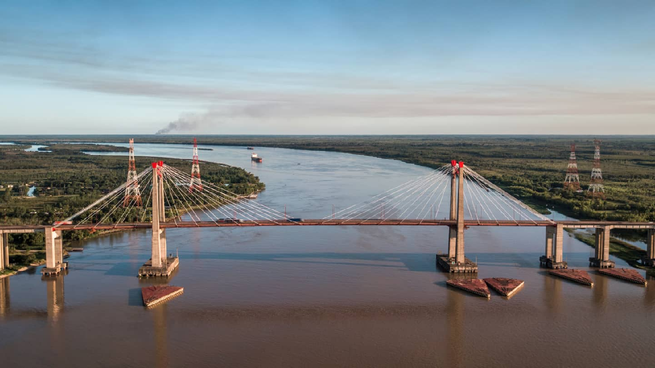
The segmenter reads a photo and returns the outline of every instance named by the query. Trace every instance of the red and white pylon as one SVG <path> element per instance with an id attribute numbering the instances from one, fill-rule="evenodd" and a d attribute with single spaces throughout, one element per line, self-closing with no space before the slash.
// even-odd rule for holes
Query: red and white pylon
<path id="1" fill-rule="evenodd" d="M 125 194 L 123 204 L 124 208 L 128 206 L 132 203 L 136 206 L 141 206 L 142 202 L 139 184 L 138 184 L 134 152 L 134 139 L 129 139 L 129 151 L 128 155 L 129 159 L 127 179 Z"/>
<path id="2" fill-rule="evenodd" d="M 571 151 L 568 165 L 566 175 L 564 182 L 563 188 L 576 191 L 580 190 L 580 182 L 575 151 L 575 144 L 571 144 Z"/>
<path id="3" fill-rule="evenodd" d="M 600 147 L 601 141 L 596 139 L 594 142 L 595 147 L 594 162 L 591 174 L 591 180 L 590 185 L 588 189 L 588 193 L 593 197 L 605 198 L 603 180 L 601 168 L 600 163 Z"/>
<path id="4" fill-rule="evenodd" d="M 200 175 L 199 162 L 198 154 L 197 141 L 195 137 L 194 139 L 193 156 L 193 160 L 191 174 L 191 179 L 189 189 L 190 193 L 195 190 L 198 191 L 202 191 L 203 188 Z"/>

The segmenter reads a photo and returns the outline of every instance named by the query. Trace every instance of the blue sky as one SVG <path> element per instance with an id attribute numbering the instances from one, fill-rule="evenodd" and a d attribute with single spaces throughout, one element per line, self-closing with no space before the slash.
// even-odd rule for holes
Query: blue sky
<path id="1" fill-rule="evenodd" d="M 451 134 L 456 133 L 533 134 L 655 134 L 655 1 L 554 0 L 546 1 L 355 1 L 40 1 L 0 0 L 0 124 L 3 134 L 48 133 L 153 133 L 163 129 L 175 133 L 238 134 Z"/>

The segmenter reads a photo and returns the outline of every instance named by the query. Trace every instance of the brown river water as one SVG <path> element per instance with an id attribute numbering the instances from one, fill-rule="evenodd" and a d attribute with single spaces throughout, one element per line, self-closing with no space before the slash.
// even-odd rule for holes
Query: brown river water
<path id="1" fill-rule="evenodd" d="M 164 305 L 147 310 L 141 304 L 140 288 L 156 282 L 135 277 L 139 266 L 150 257 L 150 232 L 138 231 L 114 234 L 84 242 L 85 252 L 71 254 L 69 274 L 50 280 L 41 280 L 40 269 L 0 280 L 0 361 L 3 367 L 186 367 L 191 366 L 260 367 L 457 367 L 650 366 L 655 358 L 655 282 L 644 288 L 592 273 L 595 285 L 589 288 L 551 277 L 537 266 L 544 247 L 544 228 L 473 228 L 466 231 L 467 256 L 480 264 L 479 277 L 510 277 L 525 280 L 525 287 L 510 300 L 494 295 L 488 300 L 445 287 L 449 275 L 435 270 L 435 253 L 446 251 L 447 229 L 419 227 L 283 227 L 273 228 L 172 229 L 167 232 L 169 250 L 179 252 L 181 266 L 169 283 L 186 288 L 184 294 Z M 259 176 L 268 186 L 256 201 L 303 218 L 319 218 L 363 200 L 413 178 L 428 173 L 428 169 L 399 162 L 345 154 L 274 149 L 256 149 L 264 164 L 250 164 L 250 152 L 243 147 L 212 147 L 212 151 L 200 150 L 201 159 L 243 167 Z M 587 270 L 591 248 L 566 234 L 564 253 L 570 266 Z M 192 148 L 173 145 L 136 145 L 136 155 L 190 158 Z M 626 263 L 614 258 L 620 268 Z"/>

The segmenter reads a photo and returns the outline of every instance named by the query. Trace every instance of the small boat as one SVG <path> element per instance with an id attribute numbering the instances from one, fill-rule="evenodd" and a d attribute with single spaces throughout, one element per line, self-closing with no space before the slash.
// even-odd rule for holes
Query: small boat
<path id="1" fill-rule="evenodd" d="M 254 150 L 254 148 L 252 147 L 247 147 L 247 150 Z"/>
<path id="2" fill-rule="evenodd" d="M 256 153 L 252 153 L 251 158 L 251 160 L 252 162 L 261 163 L 263 162 L 263 158 L 259 157 L 258 156 Z"/>

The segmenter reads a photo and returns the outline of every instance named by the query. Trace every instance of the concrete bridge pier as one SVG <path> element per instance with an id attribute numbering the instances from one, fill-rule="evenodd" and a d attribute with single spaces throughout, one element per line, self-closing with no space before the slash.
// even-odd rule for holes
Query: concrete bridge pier
<path id="1" fill-rule="evenodd" d="M 8 233 L 1 233 L 0 236 L 0 271 L 4 270 L 4 269 L 9 267 L 10 263 L 9 262 L 9 246 Z"/>
<path id="2" fill-rule="evenodd" d="M 68 267 L 68 263 L 63 261 L 63 240 L 62 231 L 51 227 L 48 227 L 44 229 L 46 252 L 46 265 L 42 270 L 42 274 L 45 276 L 52 276 L 59 275 L 62 270 L 66 270 Z"/>
<path id="3" fill-rule="evenodd" d="M 161 223 L 165 221 L 164 188 L 162 173 L 163 162 L 152 163 L 153 170 L 152 191 L 152 228 L 151 251 L 151 258 L 139 269 L 138 276 L 143 277 L 157 276 L 158 277 L 169 277 L 179 264 L 179 259 L 171 255 L 167 257 L 167 246 L 165 229 L 161 227 Z"/>
<path id="4" fill-rule="evenodd" d="M 615 268 L 615 262 L 611 261 L 609 257 L 610 251 L 610 238 L 611 226 L 603 226 L 605 227 L 596 228 L 595 237 L 595 256 L 589 258 L 590 263 L 590 267 L 609 268 Z"/>
<path id="5" fill-rule="evenodd" d="M 453 167 L 453 172 L 451 178 L 451 185 L 450 208 L 450 220 L 457 220 L 457 179 L 455 171 L 455 167 Z M 448 259 L 455 258 L 456 254 L 457 238 L 457 226 L 449 226 L 448 253 Z"/>
<path id="6" fill-rule="evenodd" d="M 455 161 L 452 161 L 453 169 L 451 184 L 450 219 L 456 221 L 456 225 L 449 227 L 448 255 L 437 255 L 436 259 L 438 266 L 451 273 L 474 273 L 478 272 L 478 267 L 476 263 L 465 257 L 464 227 L 464 166 L 463 162 L 459 162 L 459 168 L 457 169 Z"/>
<path id="7" fill-rule="evenodd" d="M 555 269 L 564 269 L 568 268 L 567 262 L 563 262 L 563 227 L 560 223 L 555 226 L 548 226 L 546 230 L 545 255 L 540 257 L 540 265 L 543 267 Z"/>
<path id="8" fill-rule="evenodd" d="M 655 229 L 649 229 L 648 231 L 646 243 L 646 249 L 647 253 L 646 257 L 642 258 L 642 263 L 647 266 L 655 267 Z"/>

